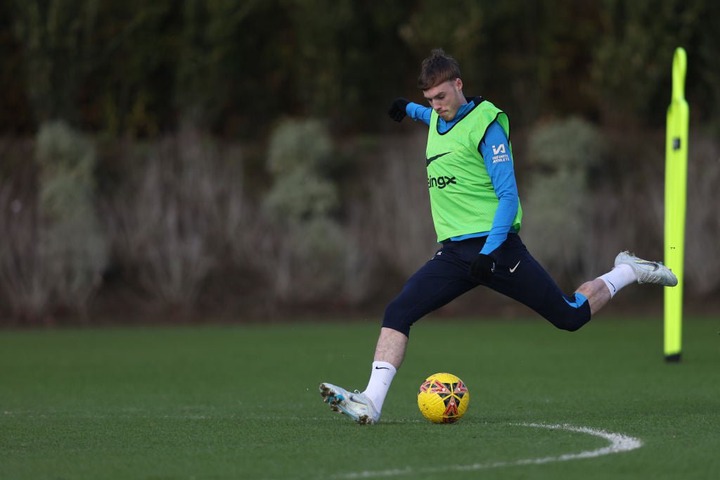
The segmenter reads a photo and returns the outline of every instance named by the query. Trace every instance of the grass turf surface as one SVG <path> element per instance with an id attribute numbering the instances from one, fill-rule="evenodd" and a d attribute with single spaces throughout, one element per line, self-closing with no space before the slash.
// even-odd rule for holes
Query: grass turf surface
<path id="1" fill-rule="evenodd" d="M 577 334 L 557 331 L 541 320 L 470 321 L 428 318 L 414 328 L 406 361 L 396 378 L 378 426 L 358 426 L 323 406 L 316 385 L 325 380 L 350 388 L 365 388 L 378 327 L 373 323 L 89 329 L 23 331 L 0 331 L 0 477 L 4 479 L 239 479 L 384 478 L 465 478 L 714 479 L 720 470 L 720 319 L 685 319 L 682 363 L 669 365 L 663 361 L 661 320 L 597 318 Z M 424 377 L 439 370 L 458 374 L 470 388 L 471 402 L 466 418 L 454 425 L 431 425 L 421 418 L 414 395 Z M 606 440 L 587 434 L 522 426 L 529 423 L 566 424 L 634 436 L 644 443 L 638 450 L 593 458 L 540 464 L 522 464 L 528 460 L 594 450 L 609 445 Z"/>

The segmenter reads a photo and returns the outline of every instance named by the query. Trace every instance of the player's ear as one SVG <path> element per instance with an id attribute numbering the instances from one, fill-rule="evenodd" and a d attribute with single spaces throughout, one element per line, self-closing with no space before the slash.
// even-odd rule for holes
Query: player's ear
<path id="1" fill-rule="evenodd" d="M 457 90 L 457 91 L 461 92 L 463 87 L 463 83 L 461 79 L 460 78 L 456 78 L 455 81 L 455 86 Z"/>

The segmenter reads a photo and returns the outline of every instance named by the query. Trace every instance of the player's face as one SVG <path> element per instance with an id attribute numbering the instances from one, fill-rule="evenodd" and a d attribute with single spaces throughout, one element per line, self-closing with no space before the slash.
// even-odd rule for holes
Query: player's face
<path id="1" fill-rule="evenodd" d="M 423 91 L 424 96 L 428 101 L 430 106 L 435 110 L 438 115 L 446 121 L 451 121 L 456 115 L 459 108 L 467 102 L 462 92 L 462 82 L 460 78 L 447 81 Z"/>

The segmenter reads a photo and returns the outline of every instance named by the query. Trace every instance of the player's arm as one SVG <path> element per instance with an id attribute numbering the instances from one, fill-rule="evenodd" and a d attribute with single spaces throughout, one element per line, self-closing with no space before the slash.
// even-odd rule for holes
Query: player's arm
<path id="1" fill-rule="evenodd" d="M 413 121 L 420 121 L 429 126 L 432 109 L 428 107 L 412 102 L 404 98 L 396 98 L 388 111 L 389 116 L 394 120 L 398 122 L 402 121 L 408 115 Z"/>
<path id="2" fill-rule="evenodd" d="M 406 106 L 406 111 L 409 117 L 415 121 L 420 121 L 429 127 L 431 115 L 432 109 L 428 107 L 412 102 L 411 102 Z"/>
<path id="3" fill-rule="evenodd" d="M 480 253 L 488 256 L 505 241 L 511 229 L 519 207 L 518 191 L 515 176 L 512 156 L 508 139 L 503 129 L 498 122 L 493 122 L 488 128 L 484 137 L 480 144 L 479 149 L 484 161 L 499 202 L 487 240 Z"/>

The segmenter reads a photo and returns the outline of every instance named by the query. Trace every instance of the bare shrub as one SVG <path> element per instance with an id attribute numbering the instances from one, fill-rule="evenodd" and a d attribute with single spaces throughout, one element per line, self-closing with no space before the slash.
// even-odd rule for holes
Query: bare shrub
<path id="1" fill-rule="evenodd" d="M 273 185 L 263 200 L 263 211 L 271 233 L 265 243 L 262 262 L 258 266 L 269 280 L 274 296 L 283 302 L 339 301 L 342 294 L 346 270 L 343 266 L 348 256 L 348 240 L 346 232 L 334 217 L 339 207 L 339 198 L 337 187 L 326 174 L 333 151 L 332 141 L 326 127 L 319 121 L 311 119 L 296 120 L 286 119 L 278 125 L 271 137 L 267 161 L 268 169 L 274 176 Z"/>
<path id="2" fill-rule="evenodd" d="M 425 147 L 426 133 L 422 132 L 405 137 L 384 139 L 382 148 L 377 157 L 372 175 L 368 177 L 368 195 L 366 207 L 370 214 L 366 230 L 370 234 L 363 243 L 371 244 L 385 266 L 395 270 L 403 276 L 407 276 L 414 272 L 431 257 L 438 244 L 430 212 L 425 163 Z"/>
<path id="3" fill-rule="evenodd" d="M 588 245 L 592 244 L 592 219 L 588 214 L 592 200 L 589 184 L 590 169 L 599 163 L 602 155 L 602 147 L 599 135 L 593 127 L 583 120 L 571 118 L 538 127 L 530 135 L 528 146 L 531 178 L 528 193 L 521 199 L 525 215 L 523 219 L 523 239 L 533 253 L 560 282 L 577 283 L 593 273 L 587 254 Z"/>
<path id="4" fill-rule="evenodd" d="M 333 141 L 324 123 L 318 119 L 292 119 L 288 118 L 281 121 L 274 130 L 269 147 L 267 162 L 268 169 L 275 177 L 282 177 L 295 171 L 299 168 L 320 174 L 330 167 L 330 163 L 335 160 L 333 156 Z"/>
<path id="5" fill-rule="evenodd" d="M 665 172 L 664 132 L 653 134 L 639 133 L 632 134 L 632 140 L 622 140 L 628 134 L 608 135 L 614 150 L 618 152 L 616 162 L 622 166 L 622 175 L 614 177 L 612 183 L 603 185 L 599 191 L 595 192 L 594 231 L 593 237 L 596 247 L 608 257 L 619 249 L 631 249 L 644 256 L 662 259 L 664 254 Z M 720 202 L 720 192 L 716 187 L 720 179 L 720 148 L 717 141 L 700 133 L 693 133 L 690 137 L 688 167 L 685 258 L 684 276 L 687 293 L 701 297 L 706 296 L 720 287 L 720 259 L 706 253 L 716 250 L 715 239 L 720 230 L 720 219 L 715 208 Z"/>
<path id="6" fill-rule="evenodd" d="M 264 199 L 264 208 L 271 220 L 280 223 L 291 223 L 302 222 L 304 218 L 322 217 L 327 216 L 338 209 L 339 203 L 337 188 L 332 182 L 305 166 L 298 166 L 294 170 L 288 171 L 276 178 L 273 186 Z"/>
<path id="7" fill-rule="evenodd" d="M 280 229 L 275 230 L 271 236 L 272 240 L 263 242 L 262 265 L 269 281 L 274 298 L 281 302 L 296 303 L 309 303 L 321 301 L 327 305 L 342 303 L 344 299 L 342 295 L 346 271 L 343 267 L 347 258 L 346 233 L 338 223 L 326 217 L 313 217 L 304 222 L 285 225 Z"/>
<path id="8" fill-rule="evenodd" d="M 303 144 L 292 142 L 292 136 L 285 137 L 299 157 L 293 167 L 285 166 L 263 202 L 266 219 L 271 219 L 270 234 L 265 236 L 264 268 L 280 301 L 308 301 L 319 300 L 355 304 L 368 301 L 381 281 L 378 276 L 396 275 L 407 276 L 419 268 L 432 254 L 437 245 L 430 212 L 424 161 L 425 134 L 420 133 L 409 136 L 381 138 L 370 145 L 352 146 L 357 171 L 352 181 L 352 193 L 345 192 L 344 222 L 335 221 L 335 212 L 339 205 L 337 186 L 322 174 L 321 163 L 306 158 L 313 155 L 326 155 L 325 142 L 319 142 L 320 148 L 316 151 L 301 148 Z M 269 152 L 278 152 L 284 150 L 275 145 Z M 280 143 L 282 135 L 278 134 L 273 140 Z"/>
<path id="9" fill-rule="evenodd" d="M 588 260 L 596 264 L 590 271 L 596 274 L 603 273 L 612 267 L 612 261 L 620 250 L 629 250 L 644 258 L 661 259 L 663 254 L 664 135 L 660 132 L 644 131 L 637 129 L 622 128 L 617 130 L 610 129 L 603 131 L 603 139 L 608 153 L 600 167 L 594 170 L 592 178 L 592 201 L 588 206 L 586 214 L 591 221 L 589 229 Z"/>
<path id="10" fill-rule="evenodd" d="M 42 124 L 36 139 L 34 157 L 38 168 L 37 189 L 19 188 L 11 183 L 4 184 L 0 189 L 0 203 L 5 240 L 0 248 L 0 274 L 4 296 L 10 304 L 14 316 L 34 321 L 46 319 L 62 308 L 85 314 L 90 299 L 101 283 L 101 275 L 107 264 L 107 242 L 95 209 L 95 183 L 93 175 L 96 161 L 95 147 L 90 140 L 61 122 Z"/>
<path id="11" fill-rule="evenodd" d="M 219 165 L 215 173 L 220 177 L 214 180 L 213 185 L 216 200 L 212 235 L 218 242 L 215 254 L 222 257 L 223 261 L 230 260 L 233 266 L 244 266 L 250 264 L 250 259 L 255 259 L 255 246 L 257 238 L 261 235 L 258 218 L 257 207 L 251 204 L 245 193 L 245 176 L 243 170 L 243 157 L 242 148 L 238 145 L 230 144 L 224 145 L 219 154 Z"/>
<path id="12" fill-rule="evenodd" d="M 36 158 L 40 168 L 39 195 L 40 247 L 44 253 L 47 273 L 52 280 L 56 302 L 83 313 L 90 297 L 100 285 L 102 273 L 107 264 L 108 254 L 107 240 L 99 222 L 95 208 L 95 189 L 94 170 L 96 162 L 95 148 L 90 139 L 72 130 L 61 121 L 42 125 L 38 135 Z"/>
<path id="13" fill-rule="evenodd" d="M 688 290 L 699 295 L 707 295 L 720 288 L 720 257 L 717 253 L 720 234 L 720 215 L 717 214 L 720 200 L 720 145 L 713 139 L 698 135 L 692 137 L 689 149 L 688 184 L 686 227 L 685 260 L 684 274 L 687 284 Z"/>
<path id="14" fill-rule="evenodd" d="M 45 264 L 42 260 L 42 253 L 39 249 L 35 199 L 29 196 L 30 192 L 24 191 L 5 181 L 0 186 L 0 231 L 4 232 L 0 245 L 0 291 L 4 303 L 9 309 L 12 317 L 19 320 L 35 321 L 44 320 L 50 307 L 52 292 L 52 288 L 45 270 Z"/>
<path id="15" fill-rule="evenodd" d="M 437 245 L 431 219 L 424 162 L 424 150 L 425 138 L 422 132 L 411 136 L 356 139 L 344 142 L 343 147 L 351 152 L 355 163 L 350 186 L 346 186 L 343 209 L 344 215 L 343 228 L 345 235 L 343 260 L 335 268 L 344 272 L 337 290 L 342 293 L 343 300 L 351 304 L 375 303 L 377 295 L 385 295 L 384 289 L 392 278 L 393 292 L 397 287 L 394 277 L 406 277 L 420 267 L 432 254 Z"/>
<path id="16" fill-rule="evenodd" d="M 125 266 L 131 277 L 154 299 L 166 305 L 191 309 L 196 303 L 204 281 L 213 267 L 219 262 L 245 257 L 245 247 L 249 244 L 244 228 L 248 217 L 244 209 L 241 171 L 221 153 L 215 143 L 204 137 L 195 130 L 185 128 L 176 135 L 167 137 L 151 147 L 146 155 L 140 154 L 142 167 L 133 173 L 125 185 L 109 202 L 110 222 L 115 238 L 114 251 L 119 263 Z M 230 150 L 230 154 L 237 156 L 238 150 Z"/>
<path id="17" fill-rule="evenodd" d="M 377 283 L 373 277 L 378 265 L 378 256 L 372 245 L 375 233 L 367 220 L 370 216 L 364 203 L 356 200 L 347 206 L 347 221 L 346 228 L 347 234 L 345 255 L 343 265 L 344 270 L 343 295 L 351 304 L 357 304 L 369 300 L 373 292 L 373 288 Z"/>

